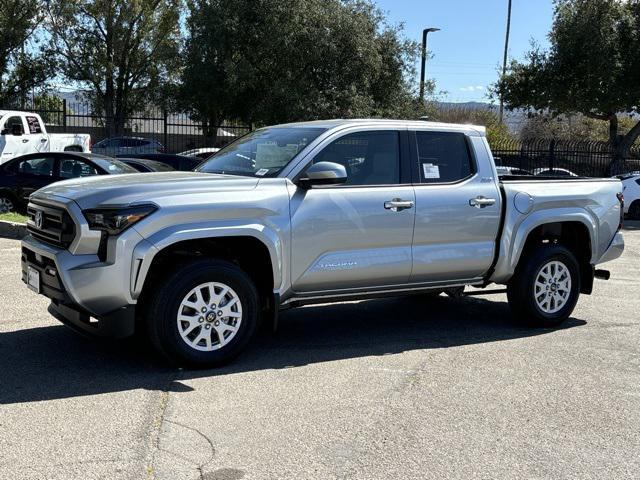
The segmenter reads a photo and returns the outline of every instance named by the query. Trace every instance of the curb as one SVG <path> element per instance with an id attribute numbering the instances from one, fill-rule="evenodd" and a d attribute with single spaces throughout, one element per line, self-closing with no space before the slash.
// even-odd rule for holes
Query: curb
<path id="1" fill-rule="evenodd" d="M 0 237 L 5 238 L 17 239 L 21 239 L 27 235 L 27 231 L 26 224 L 16 223 L 8 221 L 0 220 Z"/>

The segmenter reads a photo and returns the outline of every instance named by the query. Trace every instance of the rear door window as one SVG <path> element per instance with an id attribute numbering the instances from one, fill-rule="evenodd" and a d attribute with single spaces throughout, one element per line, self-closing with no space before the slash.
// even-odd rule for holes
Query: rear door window
<path id="1" fill-rule="evenodd" d="M 40 122 L 38 118 L 34 116 L 27 116 L 26 118 L 29 131 L 30 134 L 38 134 L 42 133 L 42 128 Z"/>
<path id="2" fill-rule="evenodd" d="M 421 183 L 450 183 L 462 180 L 470 176 L 475 172 L 475 168 L 464 133 L 449 132 L 416 131 L 416 141 Z"/>
<path id="3" fill-rule="evenodd" d="M 63 158 L 60 163 L 60 177 L 64 179 L 75 178 L 97 175 L 99 173 L 96 168 L 86 162 L 79 159 L 71 158 Z"/>

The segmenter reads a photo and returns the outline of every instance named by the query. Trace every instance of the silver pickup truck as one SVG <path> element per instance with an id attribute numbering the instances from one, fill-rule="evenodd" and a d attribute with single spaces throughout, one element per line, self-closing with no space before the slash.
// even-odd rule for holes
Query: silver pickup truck
<path id="1" fill-rule="evenodd" d="M 609 273 L 594 266 L 621 256 L 624 245 L 621 233 L 622 199 L 620 182 L 613 179 L 518 177 L 498 177 L 483 127 L 422 122 L 371 120 L 336 120 L 282 125 L 257 130 L 232 143 L 194 171 L 72 179 L 45 187 L 31 196 L 27 235 L 22 244 L 22 280 L 32 289 L 52 299 L 49 312 L 65 324 L 92 335 L 125 336 L 144 331 L 158 350 L 179 364 L 215 365 L 229 360 L 246 346 L 261 321 L 276 323 L 278 310 L 309 304 L 394 295 L 459 292 L 467 286 L 505 285 L 515 320 L 535 326 L 556 326 L 571 314 L 581 293 L 591 294 L 595 276 L 606 278 Z"/>

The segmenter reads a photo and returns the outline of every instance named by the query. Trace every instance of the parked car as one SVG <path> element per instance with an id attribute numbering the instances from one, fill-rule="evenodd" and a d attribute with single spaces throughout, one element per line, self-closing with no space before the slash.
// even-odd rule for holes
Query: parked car
<path id="1" fill-rule="evenodd" d="M 578 175 L 571 171 L 567 169 L 561 168 L 538 168 L 533 170 L 533 175 L 540 176 L 563 177 L 578 177 Z"/>
<path id="2" fill-rule="evenodd" d="M 112 156 L 124 156 L 128 157 L 137 156 L 140 154 L 155 153 L 163 153 L 165 150 L 164 146 L 157 140 L 140 137 L 113 137 L 101 141 L 93 145 L 92 150 L 93 153 Z"/>
<path id="3" fill-rule="evenodd" d="M 39 114 L 17 111 L 0 111 L 0 165 L 15 157 L 29 153 L 66 151 L 89 152 L 90 148 L 90 134 L 49 134 Z"/>
<path id="4" fill-rule="evenodd" d="M 218 152 L 220 148 L 209 147 L 205 148 L 200 148 L 189 150 L 179 153 L 179 155 L 186 156 L 196 157 L 204 160 L 210 157 L 214 154 Z"/>
<path id="5" fill-rule="evenodd" d="M 552 179 L 554 189 L 545 177 L 498 180 L 484 127 L 416 121 L 338 120 L 283 125 L 258 129 L 225 148 L 195 171 L 157 174 L 98 179 L 81 179 L 48 186 L 31 196 L 27 237 L 22 242 L 22 280 L 32 289 L 52 299 L 49 311 L 59 320 L 91 335 L 127 336 L 142 327 L 158 350 L 176 363 L 213 366 L 227 361 L 245 349 L 261 321 L 276 323 L 278 310 L 309 304 L 396 295 L 438 292 L 470 285 L 483 288 L 491 284 L 505 285 L 515 320 L 539 327 L 554 327 L 569 317 L 581 293 L 590 294 L 596 276 L 606 278 L 608 273 L 594 266 L 621 256 L 624 244 L 620 229 L 622 184 L 616 179 Z M 37 224 L 37 215 L 69 218 L 66 234 L 56 222 Z"/>
<path id="6" fill-rule="evenodd" d="M 622 178 L 623 192 L 624 197 L 625 213 L 630 218 L 636 220 L 640 220 L 640 173 L 632 175 L 626 175 Z"/>
<path id="7" fill-rule="evenodd" d="M 174 169 L 170 166 L 164 163 L 151 160 L 142 159 L 134 158 L 123 158 L 119 157 L 118 159 L 124 163 L 134 168 L 139 172 L 160 172 L 173 171 Z"/>
<path id="8" fill-rule="evenodd" d="M 135 169 L 113 158 L 93 154 L 77 152 L 48 152 L 25 155 L 15 158 L 0 166 L 0 213 L 14 210 L 25 211 L 30 194 L 52 183 L 67 179 L 99 175 L 130 173 L 137 173 Z"/>
<path id="9" fill-rule="evenodd" d="M 164 163 L 170 166 L 175 170 L 182 171 L 191 171 L 203 161 L 196 157 L 191 157 L 172 154 L 137 154 L 134 158 L 141 159 L 152 160 L 157 162 Z M 128 157 L 125 155 L 118 155 L 117 158 L 123 158 Z"/>
<path id="10" fill-rule="evenodd" d="M 507 166 L 496 166 L 496 170 L 499 176 L 526 176 L 533 175 L 533 173 L 527 170 L 515 167 Z"/>
<path id="11" fill-rule="evenodd" d="M 640 171 L 632 171 L 627 173 L 615 175 L 613 178 L 616 178 L 623 181 L 627 179 L 628 178 L 638 175 L 640 175 Z"/>

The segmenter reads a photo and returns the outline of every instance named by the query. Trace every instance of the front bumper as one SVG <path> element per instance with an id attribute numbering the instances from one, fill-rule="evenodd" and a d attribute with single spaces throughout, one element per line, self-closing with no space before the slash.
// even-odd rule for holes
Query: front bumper
<path id="1" fill-rule="evenodd" d="M 55 247 L 40 241 L 29 235 L 23 239 L 21 261 L 23 282 L 27 284 L 27 271 L 29 266 L 40 273 L 40 293 L 51 299 L 50 313 L 59 320 L 68 325 L 94 336 L 124 337 L 133 334 L 135 326 L 135 300 L 131 297 L 130 281 L 131 271 L 128 264 L 101 262 L 97 255 L 73 255 L 67 250 Z"/>
<path id="2" fill-rule="evenodd" d="M 620 257 L 624 250 L 624 240 L 623 236 L 621 232 L 617 232 L 608 248 L 598 261 L 597 264 L 608 262 L 616 259 Z"/>

